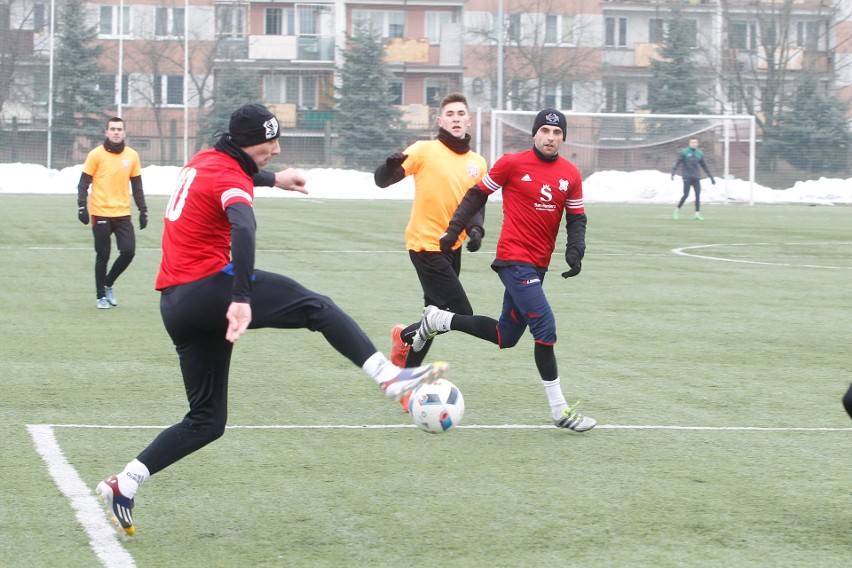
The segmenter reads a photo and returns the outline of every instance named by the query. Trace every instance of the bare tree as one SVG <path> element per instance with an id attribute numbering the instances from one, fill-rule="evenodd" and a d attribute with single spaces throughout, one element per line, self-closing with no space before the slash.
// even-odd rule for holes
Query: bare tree
<path id="1" fill-rule="evenodd" d="M 19 11 L 15 9 L 17 4 L 24 4 L 16 0 L 1 0 L 0 5 L 0 78 L 0 114 L 1 116 L 6 102 L 15 97 L 15 92 L 18 86 L 18 72 L 27 59 L 33 57 L 34 41 L 33 21 L 35 6 L 22 5 L 23 13 L 20 19 L 13 19 L 11 15 Z"/>
<path id="2" fill-rule="evenodd" d="M 134 80 L 129 85 L 135 99 L 143 101 L 151 109 L 159 145 L 159 154 L 161 161 L 174 161 L 175 148 L 168 146 L 176 141 L 170 125 L 175 116 L 175 105 L 183 106 L 195 101 L 192 125 L 198 125 L 210 103 L 216 51 L 216 41 L 210 32 L 213 23 L 199 24 L 199 14 L 192 13 L 192 24 L 189 19 L 190 14 L 184 14 L 184 3 L 172 0 L 169 4 L 158 6 L 155 12 L 153 25 L 146 26 L 148 31 L 145 37 L 127 46 L 125 53 L 126 66 L 133 70 Z M 189 81 L 185 101 L 183 80 Z M 196 138 L 196 151 L 202 142 Z"/>
<path id="3" fill-rule="evenodd" d="M 467 32 L 475 41 L 465 54 L 472 67 L 477 67 L 492 85 L 491 96 L 492 104 L 496 104 L 497 60 L 494 55 L 494 46 L 498 44 L 498 26 L 502 24 L 504 45 L 503 74 L 507 107 L 518 110 L 536 110 L 545 105 L 548 95 L 577 84 L 589 81 L 600 73 L 596 65 L 595 49 L 590 40 L 586 42 L 590 23 L 582 17 L 566 13 L 565 2 L 558 0 L 518 0 L 509 4 L 502 23 L 496 23 L 497 15 L 495 11 L 469 28 Z"/>
<path id="4" fill-rule="evenodd" d="M 799 0 L 756 0 L 746 4 L 735 0 L 720 0 L 725 28 L 725 39 L 722 47 L 721 83 L 728 88 L 723 95 L 729 104 L 741 105 L 743 111 L 756 116 L 759 127 L 765 134 L 778 124 L 779 117 L 790 107 L 790 100 L 806 71 L 833 84 L 839 70 L 835 53 L 840 46 L 832 43 L 835 27 L 850 16 L 842 13 L 842 0 L 811 0 L 803 3 Z"/>

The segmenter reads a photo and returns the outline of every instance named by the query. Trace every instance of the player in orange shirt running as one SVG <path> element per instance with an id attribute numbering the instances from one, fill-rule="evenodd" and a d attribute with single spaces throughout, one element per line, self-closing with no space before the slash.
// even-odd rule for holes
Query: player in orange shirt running
<path id="1" fill-rule="evenodd" d="M 452 92 L 441 101 L 437 123 L 439 128 L 437 137 L 432 140 L 415 142 L 403 151 L 393 154 L 375 170 L 374 178 L 377 186 L 386 187 L 410 175 L 414 176 L 415 194 L 409 221 L 406 230 L 406 245 L 423 290 L 425 306 L 434 305 L 459 313 L 471 315 L 473 310 L 459 278 L 461 266 L 461 245 L 468 236 L 468 250 L 475 253 L 480 247 L 484 234 L 483 225 L 484 209 L 480 210 L 469 222 L 450 252 L 442 252 L 439 241 L 467 189 L 481 180 L 488 168 L 485 159 L 470 149 L 470 137 L 468 130 L 472 122 L 465 95 Z M 392 329 L 391 361 L 398 366 L 413 367 L 421 365 L 429 348 L 428 344 L 418 352 L 411 351 L 411 342 L 419 326 L 419 321 L 407 326 L 399 324 Z M 407 400 L 403 400 L 403 407 L 407 409 Z"/>

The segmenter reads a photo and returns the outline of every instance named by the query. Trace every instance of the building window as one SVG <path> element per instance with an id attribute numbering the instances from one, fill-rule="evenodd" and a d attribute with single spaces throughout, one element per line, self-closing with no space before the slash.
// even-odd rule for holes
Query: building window
<path id="1" fill-rule="evenodd" d="M 380 34 L 383 38 L 401 38 L 405 37 L 405 11 L 377 10 L 359 10 L 353 10 L 352 15 L 353 24 L 367 25 Z"/>
<path id="2" fill-rule="evenodd" d="M 441 30 L 444 24 L 452 23 L 452 13 L 448 11 L 427 11 L 425 14 L 425 35 L 431 44 L 439 44 L 441 39 Z"/>
<path id="3" fill-rule="evenodd" d="M 649 21 L 649 28 L 648 32 L 649 38 L 649 42 L 654 43 L 664 43 L 665 39 L 665 20 L 660 18 L 651 18 Z"/>
<path id="4" fill-rule="evenodd" d="M 729 28 L 729 36 L 728 40 L 731 48 L 749 51 L 755 50 L 757 45 L 757 30 L 756 23 L 743 21 L 731 21 Z"/>
<path id="5" fill-rule="evenodd" d="M 124 6 L 123 10 L 119 10 L 119 6 L 99 6 L 99 16 L 98 33 L 102 36 L 116 36 L 120 35 L 127 36 L 130 34 L 130 6 Z M 119 33 L 119 26 L 121 26 L 121 33 Z"/>
<path id="6" fill-rule="evenodd" d="M 49 86 L 49 74 L 46 72 L 34 72 L 33 77 L 33 101 L 36 103 L 41 103 L 43 104 L 48 102 Z"/>
<path id="7" fill-rule="evenodd" d="M 264 99 L 274 104 L 284 103 L 294 104 L 300 110 L 316 110 L 318 106 L 318 78 L 314 76 L 284 75 L 266 75 L 263 79 L 263 91 Z"/>
<path id="8" fill-rule="evenodd" d="M 546 44 L 553 45 L 559 43 L 558 28 L 558 15 L 547 15 L 545 21 L 545 26 L 544 43 Z"/>
<path id="9" fill-rule="evenodd" d="M 403 94 L 403 83 L 402 78 L 394 77 L 389 79 L 388 86 L 389 104 L 396 105 L 402 105 L 404 99 Z"/>
<path id="10" fill-rule="evenodd" d="M 510 13 L 505 15 L 505 36 L 504 38 L 506 42 L 520 42 L 521 38 L 521 13 Z"/>
<path id="11" fill-rule="evenodd" d="M 612 47 L 625 47 L 627 44 L 627 17 L 605 17 L 605 45 Z"/>
<path id="12" fill-rule="evenodd" d="M 612 113 L 623 113 L 627 112 L 627 84 L 622 82 L 609 82 L 605 84 L 605 112 Z"/>
<path id="13" fill-rule="evenodd" d="M 48 26 L 47 21 L 48 23 L 47 6 L 44 4 L 34 4 L 32 13 L 33 31 L 38 32 L 42 32 L 47 30 Z"/>
<path id="14" fill-rule="evenodd" d="M 684 43 L 686 47 L 695 48 L 698 46 L 698 24 L 697 20 L 691 19 L 686 19 L 681 22 L 683 33 Z"/>
<path id="15" fill-rule="evenodd" d="M 815 51 L 820 49 L 820 40 L 822 35 L 823 23 L 816 21 L 798 21 L 796 28 L 796 46 L 803 47 L 808 50 Z M 827 46 L 823 49 L 828 49 Z"/>
<path id="16" fill-rule="evenodd" d="M 116 100 L 116 76 L 111 74 L 99 74 L 97 82 L 97 90 L 103 97 L 103 102 L 110 104 L 115 104 Z"/>
<path id="17" fill-rule="evenodd" d="M 451 90 L 449 80 L 444 78 L 427 78 L 424 83 L 425 91 L 424 95 L 425 95 L 424 103 L 429 106 L 434 108 L 438 108 L 443 97 L 447 95 Z"/>
<path id="18" fill-rule="evenodd" d="M 171 75 L 167 76 L 166 91 L 166 104 L 173 105 L 184 105 L 184 79 L 183 75 Z"/>
<path id="19" fill-rule="evenodd" d="M 185 8 L 155 7 L 155 37 L 178 37 L 183 35 L 185 31 Z"/>
<path id="20" fill-rule="evenodd" d="M 154 105 L 183 105 L 183 95 L 184 79 L 183 75 L 154 75 Z"/>
<path id="21" fill-rule="evenodd" d="M 387 37 L 394 38 L 401 38 L 405 37 L 405 12 L 399 11 L 390 11 L 388 14 L 388 26 Z"/>
<path id="22" fill-rule="evenodd" d="M 121 105 L 129 105 L 130 101 L 130 77 L 127 73 L 121 76 Z"/>
<path id="23" fill-rule="evenodd" d="M 265 8 L 265 35 L 282 35 L 283 29 L 283 10 L 280 8 Z"/>
<path id="24" fill-rule="evenodd" d="M 748 109 L 753 108 L 756 102 L 754 86 L 746 86 L 744 89 L 733 85 L 728 87 L 728 100 L 731 112 L 738 114 L 742 114 L 752 112 Z"/>
<path id="25" fill-rule="evenodd" d="M 241 39 L 245 37 L 245 8 L 241 6 L 222 6 L 218 10 L 219 37 L 225 39 Z"/>
<path id="26" fill-rule="evenodd" d="M 573 44 L 573 17 L 566 15 L 547 15 L 545 21 L 545 32 L 544 43 L 548 45 Z"/>
<path id="27" fill-rule="evenodd" d="M 571 82 L 553 82 L 551 83 L 545 83 L 544 106 L 550 108 L 556 108 L 562 110 L 573 110 L 573 93 L 572 95 L 573 85 Z"/>

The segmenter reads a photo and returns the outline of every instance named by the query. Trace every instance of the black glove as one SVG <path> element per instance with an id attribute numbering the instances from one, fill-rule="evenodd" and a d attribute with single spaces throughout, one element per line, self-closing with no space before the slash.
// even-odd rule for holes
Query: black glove
<path id="1" fill-rule="evenodd" d="M 441 251 L 445 253 L 449 253 L 453 251 L 453 247 L 459 239 L 459 232 L 455 231 L 449 227 L 446 232 L 442 235 L 439 241 Z"/>
<path id="2" fill-rule="evenodd" d="M 581 263 L 582 255 L 573 247 L 566 248 L 565 259 L 570 268 L 569 270 L 562 273 L 562 278 L 567 278 L 575 276 L 581 272 Z"/>
<path id="3" fill-rule="evenodd" d="M 139 214 L 139 226 L 140 230 L 144 230 L 147 226 L 148 222 L 148 217 L 147 210 L 141 210 Z"/>
<path id="4" fill-rule="evenodd" d="M 78 208 L 78 217 L 79 221 L 85 225 L 88 225 L 90 221 L 89 213 L 85 205 Z"/>
<path id="5" fill-rule="evenodd" d="M 478 226 L 473 226 L 468 232 L 469 239 L 467 245 L 467 250 L 470 252 L 474 252 L 478 251 L 481 247 L 482 240 L 484 233 L 482 227 Z"/>
<path id="6" fill-rule="evenodd" d="M 577 261 L 575 265 L 571 265 L 570 270 L 566 271 L 561 274 L 563 278 L 569 278 L 575 276 L 580 273 L 581 269 L 581 261 Z"/>
<path id="7" fill-rule="evenodd" d="M 710 178 L 711 184 L 715 185 L 716 183 L 715 178 L 712 176 L 710 176 Z"/>
<path id="8" fill-rule="evenodd" d="M 402 152 L 397 152 L 387 157 L 385 163 L 389 171 L 392 171 L 401 166 L 407 157 L 407 155 Z"/>

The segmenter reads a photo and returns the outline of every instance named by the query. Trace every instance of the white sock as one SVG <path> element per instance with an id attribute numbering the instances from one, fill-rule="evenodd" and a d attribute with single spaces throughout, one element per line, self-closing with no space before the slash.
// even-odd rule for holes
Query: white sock
<path id="1" fill-rule="evenodd" d="M 557 419 L 561 417 L 561 413 L 564 408 L 568 407 L 567 403 L 561 388 L 560 378 L 557 378 L 552 381 L 542 381 L 551 410 L 553 419 Z"/>
<path id="2" fill-rule="evenodd" d="M 392 364 L 382 353 L 377 351 L 363 364 L 362 369 L 369 375 L 379 384 L 393 379 L 399 373 L 400 368 Z"/>
<path id="3" fill-rule="evenodd" d="M 451 331 L 451 322 L 455 314 L 452 312 L 442 310 L 438 312 L 434 322 L 437 331 L 442 332 Z"/>
<path id="4" fill-rule="evenodd" d="M 119 490 L 125 497 L 133 499 L 140 485 L 151 476 L 147 467 L 137 459 L 132 460 L 134 461 L 129 462 L 121 473 L 117 476 Z"/>

